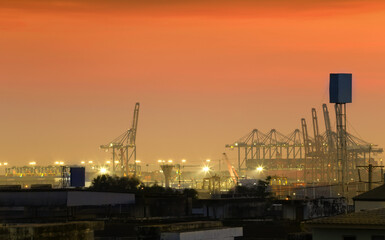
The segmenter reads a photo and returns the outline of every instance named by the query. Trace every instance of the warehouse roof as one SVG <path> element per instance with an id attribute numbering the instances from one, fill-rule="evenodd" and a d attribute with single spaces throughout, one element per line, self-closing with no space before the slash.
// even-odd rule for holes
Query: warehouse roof
<path id="1" fill-rule="evenodd" d="M 385 184 L 378 187 L 366 192 L 359 195 L 353 198 L 353 200 L 370 201 L 385 201 Z"/>
<path id="2" fill-rule="evenodd" d="M 0 206 L 5 207 L 20 207 L 35 206 L 65 206 L 69 207 L 74 206 L 97 206 L 110 205 L 133 204 L 135 203 L 135 194 L 129 193 L 96 192 L 85 191 L 62 190 L 58 191 L 52 190 L 19 191 L 0 191 Z"/>

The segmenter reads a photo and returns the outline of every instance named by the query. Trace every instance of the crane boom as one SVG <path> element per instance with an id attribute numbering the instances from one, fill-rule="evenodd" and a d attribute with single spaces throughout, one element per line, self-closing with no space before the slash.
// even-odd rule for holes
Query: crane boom
<path id="1" fill-rule="evenodd" d="M 312 115 L 313 125 L 314 135 L 314 139 L 318 138 L 316 137 L 319 136 L 319 131 L 318 122 L 317 113 L 315 108 L 312 108 Z"/>
<path id="2" fill-rule="evenodd" d="M 309 151 L 310 149 L 310 142 L 309 142 L 307 126 L 306 121 L 303 117 L 301 120 L 302 128 L 303 138 L 304 142 L 305 154 L 306 155 L 311 151 Z"/>
<path id="3" fill-rule="evenodd" d="M 304 147 L 305 152 L 304 167 L 304 180 L 306 183 L 307 175 L 307 158 L 310 151 L 310 142 L 308 137 L 308 133 L 306 121 L 303 117 L 301 120 L 301 122 L 303 135 Z"/>
<path id="4" fill-rule="evenodd" d="M 226 161 L 229 173 L 234 183 L 237 185 L 239 177 L 239 176 L 235 169 L 231 164 L 228 158 L 226 153 L 223 153 L 223 156 Z"/>
<path id="5" fill-rule="evenodd" d="M 138 123 L 139 109 L 140 105 L 138 101 L 135 105 L 135 109 L 134 110 L 132 126 L 130 130 L 131 130 L 130 139 L 130 143 L 131 145 L 135 145 L 136 139 L 137 127 Z"/>
<path id="6" fill-rule="evenodd" d="M 331 124 L 329 114 L 329 112 L 326 104 L 323 104 L 323 109 L 325 125 L 327 141 L 328 141 L 328 148 L 329 152 L 332 152 L 334 149 L 334 144 L 332 135 Z"/>
<path id="7" fill-rule="evenodd" d="M 321 150 L 322 141 L 321 137 L 322 138 L 319 133 L 319 129 L 317 113 L 315 108 L 312 108 L 312 114 L 313 126 L 315 146 L 315 150 L 318 154 Z"/>

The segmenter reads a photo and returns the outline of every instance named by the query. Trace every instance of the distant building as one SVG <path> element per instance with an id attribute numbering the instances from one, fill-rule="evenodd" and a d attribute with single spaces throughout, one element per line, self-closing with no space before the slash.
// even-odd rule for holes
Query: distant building
<path id="1" fill-rule="evenodd" d="M 357 212 L 330 217 L 316 219 L 305 222 L 304 227 L 307 231 L 311 231 L 313 236 L 313 240 L 385 240 L 385 208 L 380 209 Z"/>
<path id="2" fill-rule="evenodd" d="M 12 219 L 23 219 L 56 218 L 66 219 L 75 217 L 88 216 L 95 218 L 99 215 L 104 216 L 113 210 L 121 212 L 125 208 L 132 206 L 136 203 L 134 194 L 128 193 L 98 192 L 70 190 L 68 189 L 29 189 L 27 190 L 8 190 L 0 191 L 0 220 L 4 221 L 8 221 Z"/>

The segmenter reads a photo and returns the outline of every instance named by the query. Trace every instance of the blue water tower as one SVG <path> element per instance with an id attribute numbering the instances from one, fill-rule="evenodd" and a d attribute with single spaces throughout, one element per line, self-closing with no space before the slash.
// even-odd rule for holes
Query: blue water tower
<path id="1" fill-rule="evenodd" d="M 352 102 L 352 74 L 350 73 L 331 73 L 330 76 L 330 86 L 329 90 L 330 94 L 329 93 L 330 99 L 330 103 L 335 103 L 339 104 L 350 103 Z"/>

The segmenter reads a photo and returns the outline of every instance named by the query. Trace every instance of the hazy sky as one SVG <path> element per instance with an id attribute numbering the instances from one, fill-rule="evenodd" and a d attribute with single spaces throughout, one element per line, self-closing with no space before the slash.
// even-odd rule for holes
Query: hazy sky
<path id="1" fill-rule="evenodd" d="M 327 0 L 312 1 L 306 0 L 241 0 L 237 1 L 183 0 L 157 0 L 145 1 L 113 0 L 0 0 L 0 160 L 21 166 L 33 160 L 40 164 L 48 164 L 60 160 L 70 163 L 78 163 L 83 160 L 104 161 L 111 156 L 99 150 L 99 145 L 108 143 L 131 125 L 133 108 L 136 101 L 141 103 L 137 138 L 138 159 L 154 165 L 158 159 L 186 159 L 190 162 L 200 163 L 207 158 L 219 159 L 226 143 L 232 143 L 255 128 L 267 133 L 272 128 L 287 134 L 300 127 L 300 118 L 306 117 L 310 126 L 311 108 L 315 106 L 322 121 L 321 104 L 328 101 L 328 78 L 330 72 L 352 72 L 354 80 L 353 103 L 348 106 L 349 131 L 368 141 L 385 147 L 385 97 L 385 5 L 383 1 Z M 329 106 L 334 118 L 333 107 Z"/>

